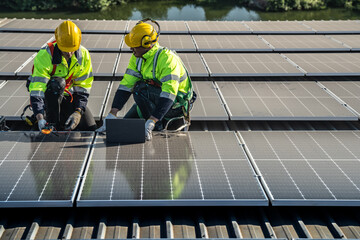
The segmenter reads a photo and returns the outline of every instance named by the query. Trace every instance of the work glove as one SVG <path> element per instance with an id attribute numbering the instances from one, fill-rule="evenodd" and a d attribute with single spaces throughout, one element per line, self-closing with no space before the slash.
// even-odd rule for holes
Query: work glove
<path id="1" fill-rule="evenodd" d="M 109 113 L 105 118 L 103 121 L 103 125 L 99 128 L 94 131 L 98 132 L 105 132 L 106 130 L 106 119 L 116 119 L 117 117 L 111 113 Z"/>
<path id="2" fill-rule="evenodd" d="M 46 127 L 47 121 L 45 119 L 42 119 L 38 121 L 38 126 L 40 133 L 42 130 L 43 129 Z"/>
<path id="3" fill-rule="evenodd" d="M 155 121 L 151 119 L 148 119 L 145 124 L 145 138 L 148 142 L 149 141 L 152 139 L 152 130 L 154 129 L 155 125 Z"/>
<path id="4" fill-rule="evenodd" d="M 80 112 L 76 110 L 73 114 L 71 114 L 65 123 L 65 130 L 73 130 L 77 127 L 80 122 L 81 118 L 81 114 Z"/>

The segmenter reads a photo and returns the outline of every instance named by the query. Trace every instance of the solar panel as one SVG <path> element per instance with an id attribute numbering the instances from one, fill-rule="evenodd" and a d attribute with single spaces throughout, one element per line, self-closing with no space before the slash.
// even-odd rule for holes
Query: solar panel
<path id="1" fill-rule="evenodd" d="M 116 92 L 119 86 L 119 81 L 113 81 L 109 96 L 107 102 L 106 106 L 105 104 L 105 109 L 103 113 L 103 116 L 108 116 L 106 115 L 110 112 L 113 100 Z M 135 102 L 134 101 L 132 95 L 122 109 L 117 115 L 119 117 L 124 117 L 127 112 L 128 112 Z"/>
<path id="2" fill-rule="evenodd" d="M 287 51 L 292 51 L 290 52 L 297 51 L 350 51 L 350 48 L 342 45 L 341 43 L 333 40 L 323 35 L 265 35 L 261 37 L 274 47 L 274 51 L 282 52 Z"/>
<path id="3" fill-rule="evenodd" d="M 257 82 L 217 82 L 221 94 L 224 99 L 226 106 L 232 120 L 321 120 L 357 120 L 357 117 L 322 89 L 314 82 Z"/>
<path id="4" fill-rule="evenodd" d="M 123 35 L 117 34 L 82 34 L 82 39 L 81 44 L 85 47 L 90 51 L 114 51 L 119 52 L 120 50 L 120 46 L 123 40 Z"/>
<path id="5" fill-rule="evenodd" d="M 330 81 L 328 82 L 322 82 L 320 83 L 333 93 L 339 98 L 349 107 L 356 111 L 358 116 L 360 117 L 360 82 L 346 81 L 340 81 L 342 82 L 336 81 Z"/>
<path id="6" fill-rule="evenodd" d="M 351 48 L 351 51 L 360 51 L 360 39 L 358 35 L 330 35 L 328 36 L 335 40 L 340 42 L 346 46 Z"/>
<path id="7" fill-rule="evenodd" d="M 303 21 L 302 24 L 311 28 L 317 32 L 315 33 L 322 34 L 343 33 L 360 33 L 360 25 L 357 21 L 347 20 L 327 21 L 316 21 L 312 20 L 314 21 Z"/>
<path id="8" fill-rule="evenodd" d="M 180 53 L 178 54 L 186 67 L 191 77 L 208 77 L 209 75 L 204 63 L 201 58 L 199 54 L 190 53 L 186 54 L 184 53 Z"/>
<path id="9" fill-rule="evenodd" d="M 59 24 L 63 22 L 63 20 L 59 20 L 39 19 L 14 19 L 14 20 L 0 27 L 0 31 L 4 31 L 4 30 L 8 31 L 12 31 L 33 32 L 45 32 L 54 33 L 55 29 L 59 26 Z"/>
<path id="10" fill-rule="evenodd" d="M 20 81 L 10 80 L 12 81 L 7 81 L 4 85 L 0 90 L 0 115 L 5 116 L 7 120 L 20 120 L 20 116 L 23 110 L 30 102 L 30 97 L 29 93 L 26 88 L 26 81 Z M 25 116 L 33 114 L 30 110 L 26 110 Z"/>
<path id="11" fill-rule="evenodd" d="M 59 133 L 58 136 L 52 134 L 48 135 L 44 135 L 37 132 L 0 132 L 1 149 L 0 158 L 0 207 L 72 207 L 84 166 L 93 137 L 93 133 L 68 132 L 64 133 Z"/>
<path id="12" fill-rule="evenodd" d="M 131 58 L 132 54 L 133 53 L 122 53 L 124 52 L 120 53 L 119 58 L 116 69 L 115 76 L 118 76 L 123 77 L 128 66 L 130 58 Z"/>
<path id="13" fill-rule="evenodd" d="M 128 21 L 122 20 L 75 20 L 74 23 L 80 28 L 83 33 L 125 33 L 126 27 L 128 23 Z"/>
<path id="14" fill-rule="evenodd" d="M 193 37 L 197 45 L 199 53 L 200 52 L 241 52 L 267 51 L 271 52 L 272 50 L 262 39 L 257 36 L 251 35 L 194 35 Z"/>
<path id="15" fill-rule="evenodd" d="M 229 76 L 233 77 L 240 76 L 303 76 L 304 74 L 288 61 L 282 57 L 278 54 L 269 54 L 265 53 L 259 54 L 244 53 L 240 54 L 236 53 L 223 54 L 219 54 L 201 53 L 208 67 L 210 72 L 210 76 L 215 77 L 224 77 Z"/>
<path id="16" fill-rule="evenodd" d="M 192 120 L 228 120 L 229 117 L 219 96 L 216 89 L 216 86 L 214 86 L 213 82 L 196 82 L 192 81 L 193 87 L 197 95 L 197 99 L 193 106 L 193 108 L 190 114 Z"/>
<path id="17" fill-rule="evenodd" d="M 25 62 L 21 68 L 17 70 L 15 74 L 17 75 L 15 76 L 26 76 L 26 77 L 31 75 L 32 73 L 33 63 L 33 59 L 36 57 L 37 53 L 38 52 L 34 53 L 33 54 L 26 62 Z"/>
<path id="18" fill-rule="evenodd" d="M 156 21 L 159 23 L 160 27 L 160 33 L 163 34 L 186 34 L 189 32 L 187 27 L 185 23 L 185 21 Z M 138 21 L 129 21 L 129 26 L 128 24 L 127 32 L 130 32 L 133 27 L 135 26 Z M 156 30 L 157 31 L 158 31 L 158 27 L 153 23 L 149 21 L 145 22 L 148 23 L 154 26 Z"/>
<path id="19" fill-rule="evenodd" d="M 228 34 L 247 34 L 251 33 L 250 29 L 243 23 L 245 22 L 235 21 L 189 21 L 185 22 L 187 23 L 189 29 L 189 33 L 192 34 L 217 34 L 221 33 Z"/>
<path id="20" fill-rule="evenodd" d="M 164 47 L 174 50 L 178 52 L 196 52 L 196 48 L 192 39 L 190 35 L 161 35 L 159 38 L 159 44 Z M 121 49 L 122 52 L 126 51 L 127 52 L 131 52 L 130 48 L 123 42 Z"/>
<path id="21" fill-rule="evenodd" d="M 94 150 L 92 154 L 90 163 L 86 171 L 86 177 L 77 201 L 77 206 L 134 206 L 205 205 L 267 205 L 266 197 L 234 132 L 185 132 L 187 133 L 171 134 L 166 137 L 159 133 L 155 133 L 152 141 L 143 144 L 121 145 L 106 145 L 104 136 L 97 136 Z"/>
<path id="22" fill-rule="evenodd" d="M 306 71 L 306 76 L 345 76 L 359 76 L 360 74 L 359 63 L 360 65 L 360 53 L 323 53 L 319 54 L 311 53 L 298 53 L 294 54 L 290 53 L 286 53 L 286 58 L 287 57 L 294 62 L 300 67 Z"/>
<path id="23" fill-rule="evenodd" d="M 252 33 L 257 34 L 265 34 L 263 33 L 271 34 L 295 34 L 293 33 L 300 34 L 313 34 L 316 32 L 309 27 L 302 25 L 301 22 L 295 21 L 247 21 L 243 23 L 248 26 L 252 31 Z"/>
<path id="24" fill-rule="evenodd" d="M 359 149 L 360 139 L 360 131 L 269 131 L 265 132 L 261 131 L 241 132 L 240 133 L 253 161 L 257 168 L 269 197 L 274 206 L 296 205 L 327 206 L 360 206 L 360 180 L 358 172 L 360 168 L 360 153 Z"/>
<path id="25" fill-rule="evenodd" d="M 15 71 L 21 67 L 34 53 L 30 52 L 12 52 L 3 51 L 0 55 L 0 76 L 15 76 Z"/>
<path id="26" fill-rule="evenodd" d="M 95 119 L 98 120 L 101 118 L 103 109 L 105 105 L 105 98 L 110 87 L 110 81 L 94 81 L 91 90 L 87 105 L 88 107 L 91 111 Z"/>
<path id="27" fill-rule="evenodd" d="M 50 42 L 53 38 L 53 34 L 43 34 L 23 33 L 1 32 L 0 33 L 0 49 L 3 50 L 32 50 L 36 51 L 38 50 L 48 42 Z"/>
<path id="28" fill-rule="evenodd" d="M 91 56 L 92 63 L 94 76 L 113 76 L 115 67 L 116 60 L 119 54 L 117 53 L 94 53 L 94 52 L 90 54 Z"/>

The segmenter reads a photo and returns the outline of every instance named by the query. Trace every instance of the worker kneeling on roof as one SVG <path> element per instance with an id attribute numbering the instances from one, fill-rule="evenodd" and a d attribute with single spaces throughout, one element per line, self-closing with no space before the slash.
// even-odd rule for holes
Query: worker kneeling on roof
<path id="1" fill-rule="evenodd" d="M 193 91 L 191 81 L 186 69 L 179 56 L 174 52 L 162 47 L 158 45 L 158 40 L 160 32 L 160 27 L 158 23 L 150 19 L 145 19 L 138 22 L 132 29 L 130 33 L 125 36 L 125 43 L 129 46 L 133 53 L 130 59 L 128 67 L 115 95 L 112 105 L 112 109 L 105 119 L 114 119 L 132 94 L 134 98 L 135 103 L 123 118 L 142 118 L 147 119 L 145 126 L 145 134 L 146 140 L 151 140 L 152 136 L 152 130 L 162 130 L 165 122 L 178 117 L 185 117 L 189 122 L 189 112 L 195 99 L 196 94 Z M 106 129 L 105 120 L 103 126 L 96 130 L 103 133 Z M 158 26 L 158 31 L 150 24 L 145 21 L 150 21 Z"/>
<path id="2" fill-rule="evenodd" d="M 88 99 L 93 80 L 92 65 L 89 51 L 81 45 L 81 31 L 72 21 L 64 21 L 55 29 L 55 36 L 56 42 L 48 43 L 46 47 L 40 50 L 34 60 L 32 76 L 29 77 L 28 86 L 32 108 L 37 120 L 40 131 L 50 126 L 54 127 L 58 130 L 87 130 L 92 131 L 96 129 L 96 124 L 91 112 L 87 107 Z"/>

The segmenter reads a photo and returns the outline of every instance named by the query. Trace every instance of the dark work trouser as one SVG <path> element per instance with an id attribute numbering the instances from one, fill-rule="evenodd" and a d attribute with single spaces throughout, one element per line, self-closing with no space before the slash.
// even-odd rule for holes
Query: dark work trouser
<path id="1" fill-rule="evenodd" d="M 71 100 L 69 96 L 64 96 L 62 92 L 62 94 L 54 94 L 49 91 L 45 91 L 45 113 L 46 119 L 50 124 L 54 124 L 57 130 L 62 131 L 65 127 L 65 123 L 71 114 L 75 112 L 75 107 L 74 103 L 69 100 Z M 79 124 L 74 130 L 85 131 L 94 131 L 96 128 L 96 124 L 93 116 L 89 108 L 87 107 L 83 114 Z"/>
<path id="2" fill-rule="evenodd" d="M 156 107 L 159 102 L 160 97 L 160 93 L 162 92 L 161 88 L 151 85 L 149 85 L 142 81 L 139 81 L 134 88 L 133 96 L 135 103 L 132 107 L 126 114 L 123 118 L 137 118 L 139 117 L 137 113 L 137 107 L 139 108 L 144 119 L 148 119 L 152 114 Z M 177 117 L 180 117 L 184 115 L 181 107 L 174 109 L 170 108 L 168 112 L 165 114 L 163 122 L 166 122 L 166 120 Z"/>

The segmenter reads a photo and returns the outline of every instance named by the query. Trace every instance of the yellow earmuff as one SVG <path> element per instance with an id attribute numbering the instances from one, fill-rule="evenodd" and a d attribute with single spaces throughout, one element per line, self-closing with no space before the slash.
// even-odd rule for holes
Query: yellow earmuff
<path id="1" fill-rule="evenodd" d="M 147 48 L 151 47 L 151 44 L 156 43 L 158 40 L 160 33 L 160 26 L 157 21 L 153 20 L 149 18 L 147 18 L 140 21 L 135 25 L 137 25 L 144 22 L 149 21 L 153 22 L 158 27 L 158 31 L 154 30 L 156 29 L 154 27 L 153 29 L 149 35 L 145 35 L 142 37 L 141 44 L 142 47 Z"/>

